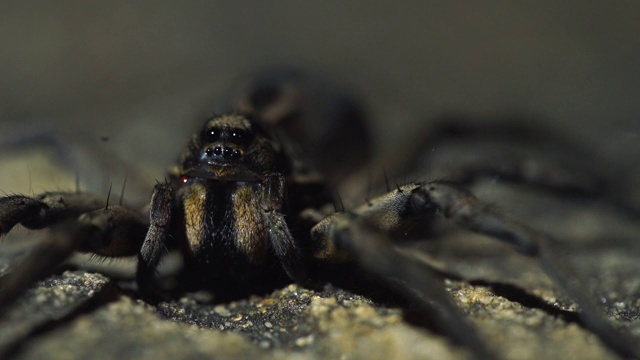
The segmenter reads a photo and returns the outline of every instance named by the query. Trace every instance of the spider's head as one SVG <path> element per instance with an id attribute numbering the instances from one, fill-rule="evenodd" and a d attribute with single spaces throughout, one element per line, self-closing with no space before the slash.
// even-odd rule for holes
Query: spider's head
<path id="1" fill-rule="evenodd" d="M 207 121 L 201 131 L 194 136 L 182 158 L 182 176 L 189 178 L 196 178 L 229 181 L 259 181 L 267 174 L 278 172 L 283 172 L 286 166 L 278 144 L 270 138 L 265 130 L 257 123 L 249 117 L 235 113 L 230 113 L 222 115 L 215 116 Z"/>
<path id="2" fill-rule="evenodd" d="M 211 118 L 205 125 L 200 135 L 200 152 L 199 157 L 201 164 L 206 164 L 226 167 L 242 163 L 244 156 L 250 149 L 254 142 L 256 136 L 253 124 L 246 117 L 236 114 L 229 114 Z"/>

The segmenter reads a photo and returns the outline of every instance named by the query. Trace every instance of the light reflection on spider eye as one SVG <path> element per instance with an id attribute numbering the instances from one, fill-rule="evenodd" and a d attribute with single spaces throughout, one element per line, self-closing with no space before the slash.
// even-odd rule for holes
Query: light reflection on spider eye
<path id="1" fill-rule="evenodd" d="M 213 142 L 218 141 L 220 137 L 220 133 L 218 129 L 212 128 L 214 129 L 208 129 L 205 133 L 204 137 L 206 142 Z"/>
<path id="2" fill-rule="evenodd" d="M 251 142 L 252 138 L 252 133 L 249 131 L 242 129 L 232 129 L 229 134 L 230 138 L 231 139 L 229 140 L 238 145 L 247 145 Z"/>

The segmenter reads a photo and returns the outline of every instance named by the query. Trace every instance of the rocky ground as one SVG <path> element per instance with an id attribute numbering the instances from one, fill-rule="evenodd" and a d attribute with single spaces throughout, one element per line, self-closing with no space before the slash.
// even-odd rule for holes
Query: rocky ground
<path id="1" fill-rule="evenodd" d="M 27 359 L 142 358 L 166 359 L 177 358 L 245 358 L 254 357 L 284 359 L 351 358 L 444 359 L 470 358 L 469 354 L 440 336 L 409 324 L 403 317 L 402 309 L 377 304 L 364 297 L 329 286 L 323 291 L 311 291 L 293 284 L 264 297 L 255 297 L 224 304 L 203 304 L 188 296 L 153 307 L 137 299 L 103 275 L 81 271 L 67 271 L 39 283 L 2 320 L 0 331 L 0 350 L 5 358 Z M 581 326 L 574 315 L 575 308 L 548 285 L 521 286 L 485 280 L 446 282 L 448 293 L 470 318 L 487 344 L 507 359 L 601 359 L 618 357 Z M 638 281 L 633 279 L 638 267 L 636 260 L 619 249 L 597 256 L 580 254 L 584 264 L 606 270 L 593 276 L 601 286 L 596 290 L 605 306 L 609 318 L 618 327 L 639 336 L 639 320 Z M 533 282 L 546 280 L 527 274 Z"/>

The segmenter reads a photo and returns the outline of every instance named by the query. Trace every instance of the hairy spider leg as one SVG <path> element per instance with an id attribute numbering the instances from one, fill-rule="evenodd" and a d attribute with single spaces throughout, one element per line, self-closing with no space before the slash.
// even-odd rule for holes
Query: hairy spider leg
<path id="1" fill-rule="evenodd" d="M 438 290 L 434 290 L 433 270 L 427 264 L 419 264 L 414 260 L 395 251 L 392 246 L 393 234 L 403 233 L 409 224 L 421 218 L 425 220 L 434 216 L 444 216 L 464 228 L 510 244 L 518 253 L 538 259 L 542 268 L 580 307 L 579 318 L 584 326 L 599 337 L 601 341 L 622 356 L 640 358 L 640 348 L 636 345 L 638 340 L 614 328 L 604 317 L 601 310 L 590 298 L 577 273 L 562 256 L 563 252 L 558 242 L 546 235 L 510 218 L 491 207 L 484 205 L 468 191 L 449 183 L 436 181 L 405 185 L 366 204 L 349 214 L 335 214 L 320 222 L 312 231 L 313 238 L 320 245 L 315 256 L 327 260 L 342 261 L 346 258 L 353 259 L 362 267 L 380 276 L 380 279 L 398 287 L 401 283 L 406 287 L 400 290 L 419 305 L 428 308 L 434 302 L 453 317 L 460 317 L 451 308 L 450 301 Z M 482 351 L 481 343 L 469 328 L 463 320 L 458 326 L 457 321 L 445 324 L 447 334 L 473 349 Z M 483 354 L 490 357 L 488 351 Z"/>
<path id="2" fill-rule="evenodd" d="M 46 193 L 37 197 L 16 195 L 0 198 L 0 235 L 7 233 L 18 223 L 30 229 L 41 229 L 48 226 L 48 233 L 43 241 L 37 245 L 12 271 L 0 278 L 0 312 L 24 293 L 34 282 L 44 278 L 76 251 L 89 253 L 105 257 L 116 257 L 131 256 L 138 253 L 148 227 L 148 221 L 142 214 L 122 206 L 104 207 L 105 197 L 86 193 L 66 192 Z"/>

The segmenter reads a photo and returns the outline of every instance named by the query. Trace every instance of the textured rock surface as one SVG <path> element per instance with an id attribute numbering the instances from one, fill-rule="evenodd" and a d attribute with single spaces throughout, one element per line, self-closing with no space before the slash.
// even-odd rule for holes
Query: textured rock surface
<path id="1" fill-rule="evenodd" d="M 405 323 L 401 310 L 378 305 L 365 298 L 329 287 L 324 292 L 315 292 L 291 285 L 266 297 L 255 297 L 227 304 L 200 304 L 190 296 L 152 307 L 121 292 L 103 276 L 74 270 L 39 283 L 2 321 L 0 329 L 3 354 L 8 357 L 22 359 L 64 358 L 69 359 L 100 358 L 152 358 L 157 359 L 214 357 L 218 358 L 259 357 L 280 359 L 353 358 L 384 358 L 446 359 L 465 358 L 465 353 L 441 337 Z M 482 337 L 506 358 L 513 359 L 547 358 L 552 359 L 592 359 L 615 358 L 594 336 L 580 327 L 568 312 L 562 317 L 553 292 L 546 289 L 526 289 L 541 296 L 525 295 L 521 301 L 510 300 L 493 292 L 491 286 L 470 285 L 466 282 L 447 281 L 447 287 L 453 299 L 473 320 Z M 638 302 L 626 298 L 628 289 L 618 288 L 608 294 L 608 311 L 612 320 L 638 335 Z M 501 289 L 507 296 L 516 297 L 521 295 L 517 291 Z M 532 298 L 543 303 L 531 306 Z"/>

